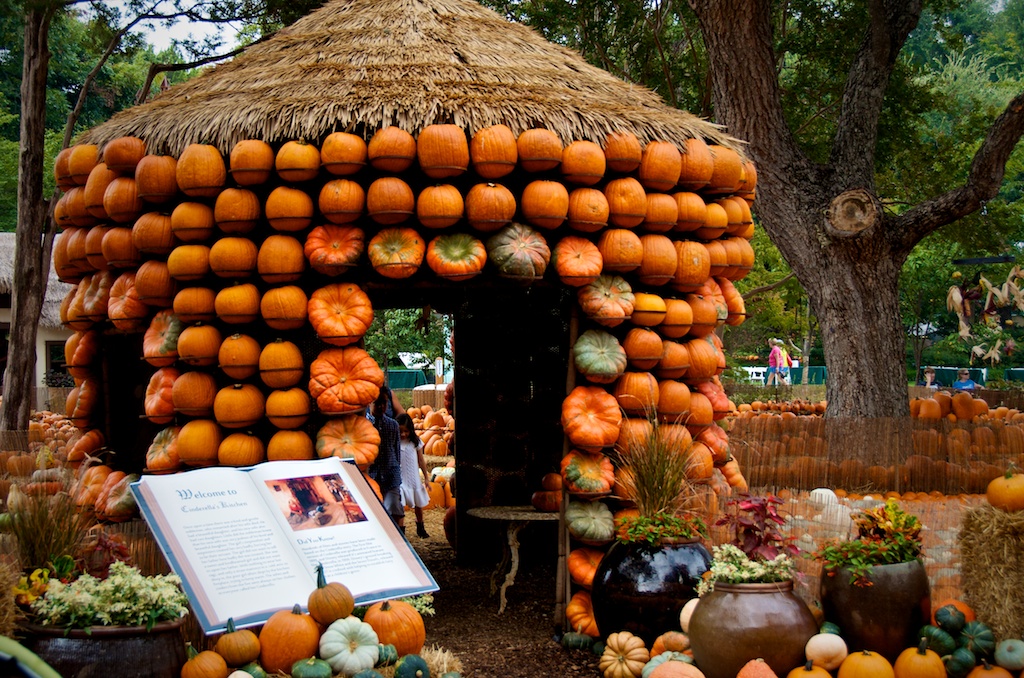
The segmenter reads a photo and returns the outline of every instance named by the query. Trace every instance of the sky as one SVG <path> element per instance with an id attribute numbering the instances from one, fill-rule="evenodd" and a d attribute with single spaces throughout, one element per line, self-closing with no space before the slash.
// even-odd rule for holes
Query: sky
<path id="1" fill-rule="evenodd" d="M 223 47 L 225 51 L 234 48 L 238 26 L 230 24 L 219 25 L 204 23 L 192 23 L 185 21 L 178 21 L 169 29 L 161 23 L 150 22 L 142 32 L 146 40 L 154 47 L 154 51 L 158 52 L 168 48 L 173 40 L 180 40 L 188 38 L 191 32 L 193 38 L 200 40 L 209 35 L 216 35 L 219 31 L 223 40 Z"/>

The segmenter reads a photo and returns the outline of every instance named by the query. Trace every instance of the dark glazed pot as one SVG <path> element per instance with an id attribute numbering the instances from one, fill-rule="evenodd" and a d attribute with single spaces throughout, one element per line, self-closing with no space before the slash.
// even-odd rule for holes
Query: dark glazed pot
<path id="1" fill-rule="evenodd" d="M 649 648 L 655 638 L 665 632 L 679 629 L 679 615 L 684 604 L 696 595 L 695 589 L 703 574 L 710 568 L 711 556 L 707 549 L 698 540 L 689 540 L 654 547 L 644 544 L 614 542 L 602 559 L 596 571 L 592 586 L 592 600 L 595 619 L 602 635 L 625 630 L 642 638 Z"/>
<path id="2" fill-rule="evenodd" d="M 917 560 L 907 563 L 873 566 L 870 576 L 871 585 L 864 587 L 852 585 L 850 571 L 841 568 L 834 576 L 822 576 L 820 596 L 825 619 L 838 624 L 851 652 L 865 649 L 877 652 L 893 663 L 903 649 L 916 645 L 918 629 L 930 622 L 931 606 L 929 581 L 923 564 Z"/>
<path id="3" fill-rule="evenodd" d="M 181 619 L 157 623 L 150 632 L 144 627 L 115 627 L 95 626 L 88 630 L 76 629 L 67 632 L 61 627 L 21 624 L 18 632 L 24 636 L 23 645 L 34 652 L 62 676 L 70 677 L 113 676 L 147 678 L 178 678 L 186 659 L 186 649 L 181 627 L 185 621 Z"/>
<path id="4" fill-rule="evenodd" d="M 716 584 L 713 591 L 702 597 L 693 612 L 688 627 L 695 664 L 709 678 L 734 678 L 743 666 L 752 659 L 763 658 L 777 675 L 782 676 L 805 663 L 804 649 L 808 640 L 818 632 L 818 625 L 806 603 L 793 592 L 793 581 L 770 583 Z"/>

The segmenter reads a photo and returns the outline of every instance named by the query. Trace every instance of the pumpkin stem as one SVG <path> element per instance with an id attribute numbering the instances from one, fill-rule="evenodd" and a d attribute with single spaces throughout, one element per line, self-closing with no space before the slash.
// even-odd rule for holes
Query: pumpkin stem
<path id="1" fill-rule="evenodd" d="M 227 621 L 226 626 L 225 634 L 235 633 L 236 629 L 235 624 L 233 618 L 229 617 Z"/>
<path id="2" fill-rule="evenodd" d="M 190 660 L 198 656 L 199 652 L 196 649 L 191 642 L 187 642 L 186 647 L 187 659 Z"/>
<path id="3" fill-rule="evenodd" d="M 292 613 L 297 615 L 301 615 L 303 614 L 302 607 L 297 603 L 293 606 Z"/>
<path id="4" fill-rule="evenodd" d="M 317 588 L 325 588 L 327 584 L 323 568 L 322 563 L 317 563 L 316 569 L 317 577 Z"/>
<path id="5" fill-rule="evenodd" d="M 814 669 L 814 664 L 813 660 L 808 660 L 805 665 L 804 668 L 806 672 L 810 672 Z"/>
<path id="6" fill-rule="evenodd" d="M 922 637 L 920 640 L 917 651 L 918 655 L 925 655 L 928 648 L 929 643 L 927 637 Z"/>
<path id="7" fill-rule="evenodd" d="M 382 604 L 380 609 L 383 611 L 388 611 L 391 609 L 390 602 L 391 601 L 385 600 Z"/>

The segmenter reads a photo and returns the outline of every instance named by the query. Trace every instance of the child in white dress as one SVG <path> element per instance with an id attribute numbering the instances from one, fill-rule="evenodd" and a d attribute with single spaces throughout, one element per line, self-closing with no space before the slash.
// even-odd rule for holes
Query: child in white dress
<path id="1" fill-rule="evenodd" d="M 400 429 L 401 468 L 401 494 L 404 505 L 413 507 L 417 526 L 417 537 L 428 538 L 424 523 L 423 509 L 429 502 L 428 486 L 429 482 L 429 475 L 422 449 L 422 444 L 415 430 L 414 424 L 410 416 L 404 412 L 396 416 Z M 399 526 L 404 533 L 404 521 L 400 521 Z M 420 474 L 421 470 L 423 475 L 421 480 Z"/>

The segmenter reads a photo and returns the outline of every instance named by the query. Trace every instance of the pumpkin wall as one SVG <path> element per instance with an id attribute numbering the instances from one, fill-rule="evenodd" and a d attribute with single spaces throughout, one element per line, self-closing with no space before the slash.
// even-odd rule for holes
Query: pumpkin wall
<path id="1" fill-rule="evenodd" d="M 612 133 L 600 141 L 563 139 L 545 128 L 514 133 L 502 124 L 475 131 L 438 123 L 413 134 L 396 128 L 332 134 L 315 142 L 240 140 L 226 157 L 214 146 L 190 143 L 178 158 L 147 153 L 145 140 L 122 136 L 101 148 L 83 143 L 61 152 L 54 168 L 64 193 L 54 211 L 60 230 L 52 260 L 60 279 L 77 284 L 62 306 L 62 320 L 76 332 L 65 349 L 77 385 L 67 409 L 77 426 L 135 458 L 148 470 L 164 472 L 212 464 L 252 464 L 267 459 L 348 456 L 367 466 L 376 454 L 376 443 L 361 414 L 383 385 L 383 371 L 359 346 L 377 305 L 394 303 L 395 290 L 410 290 L 410 300 L 457 309 L 460 511 L 489 503 L 523 504 L 568 451 L 604 455 L 626 438 L 651 410 L 677 426 L 680 444 L 696 460 L 693 479 L 721 489 L 746 486 L 717 421 L 731 410 L 718 378 L 726 363 L 716 328 L 744 321 L 744 303 L 733 284 L 753 266 L 751 205 L 756 183 L 755 167 L 729 148 L 694 139 L 643 143 L 630 133 Z M 606 478 L 595 487 L 569 487 L 589 499 L 613 491 Z M 134 366 L 120 382 L 110 379 L 111 369 L 127 360 Z M 579 425 L 588 411 L 605 425 Z"/>

